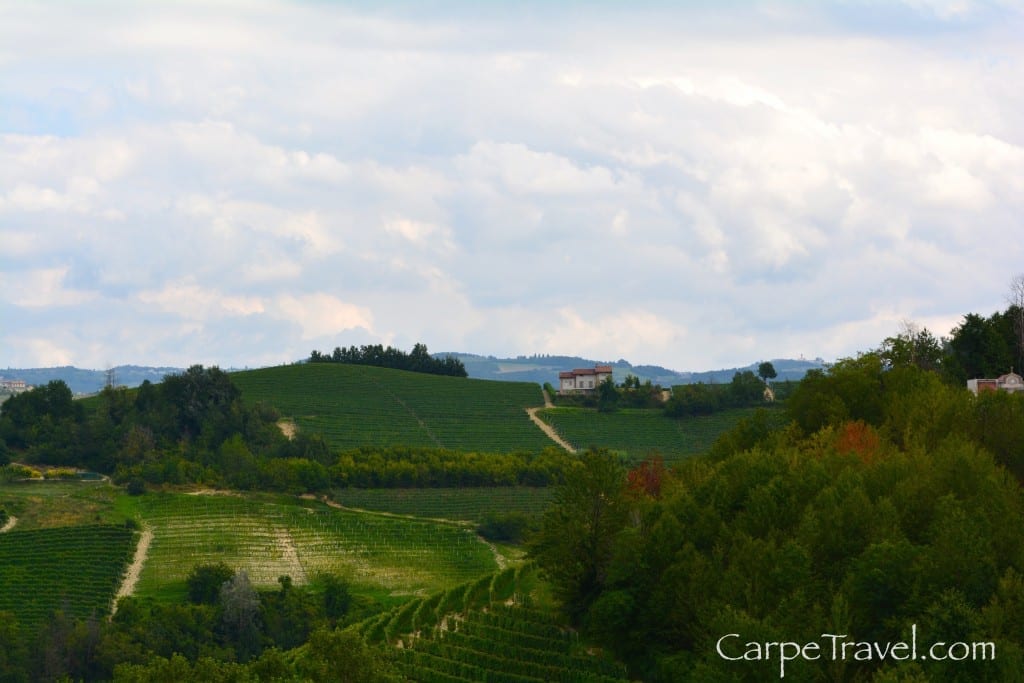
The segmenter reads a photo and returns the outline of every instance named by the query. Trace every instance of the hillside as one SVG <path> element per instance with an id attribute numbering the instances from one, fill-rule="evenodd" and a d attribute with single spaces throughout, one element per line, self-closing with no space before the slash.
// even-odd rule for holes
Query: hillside
<path id="1" fill-rule="evenodd" d="M 542 449 L 552 443 L 530 420 L 525 408 L 544 404 L 540 388 L 532 383 L 512 383 L 439 376 L 358 365 L 330 364 L 297 364 L 232 373 L 231 377 L 247 402 L 263 402 L 276 407 L 286 419 L 293 420 L 299 430 L 309 433 L 322 433 L 331 446 L 338 448 L 405 446 L 439 447 L 466 451 L 505 452 Z"/>
<path id="2" fill-rule="evenodd" d="M 60 366 L 44 368 L 8 368 L 0 371 L 0 378 L 24 380 L 29 386 L 41 386 L 53 380 L 61 380 L 76 394 L 87 394 L 99 391 L 107 384 L 107 370 L 84 369 L 71 366 Z M 154 382 L 160 382 L 165 375 L 179 372 L 183 369 L 170 367 L 153 367 L 130 365 L 112 367 L 114 381 L 118 386 L 135 387 L 147 380 Z"/>

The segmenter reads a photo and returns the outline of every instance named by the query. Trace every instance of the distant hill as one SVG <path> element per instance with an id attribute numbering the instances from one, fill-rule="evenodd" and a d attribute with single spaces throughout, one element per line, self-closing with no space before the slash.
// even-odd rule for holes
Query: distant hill
<path id="1" fill-rule="evenodd" d="M 501 358 L 457 352 L 434 354 L 438 356 L 452 355 L 462 361 L 470 378 L 523 382 L 550 383 L 557 386 L 559 372 L 579 368 L 592 367 L 596 364 L 612 365 L 614 381 L 622 382 L 628 373 L 639 377 L 641 381 L 647 381 L 667 387 L 693 383 L 729 383 L 737 371 L 751 370 L 756 373 L 760 360 L 747 366 L 697 372 L 681 372 L 654 365 L 634 365 L 623 359 L 615 361 L 587 359 L 583 357 L 538 355 Z M 812 361 L 800 359 L 771 359 L 778 374 L 776 381 L 795 380 L 801 379 L 808 370 L 825 366 L 821 358 Z"/>
<path id="2" fill-rule="evenodd" d="M 468 353 L 455 352 L 431 354 L 436 357 L 453 356 L 462 361 L 470 378 L 543 384 L 547 382 L 557 386 L 559 372 L 576 368 L 592 367 L 596 364 L 612 365 L 615 382 L 621 382 L 630 374 L 665 387 L 693 383 L 728 383 L 737 371 L 750 370 L 756 373 L 759 361 L 744 367 L 695 372 L 681 372 L 654 365 L 634 365 L 623 359 L 612 361 L 588 359 L 575 356 L 534 355 L 511 358 L 499 358 Z M 56 379 L 63 380 L 76 395 L 99 392 L 106 384 L 106 371 L 65 366 L 46 368 L 14 368 L 0 369 L 0 379 L 23 379 L 28 385 L 39 386 Z M 116 385 L 136 388 L 144 381 L 160 382 L 165 375 L 183 372 L 183 368 L 123 365 L 113 367 Z M 777 381 L 798 380 L 810 369 L 824 367 L 824 361 L 819 358 L 814 360 L 771 359 L 778 373 Z"/>
<path id="3" fill-rule="evenodd" d="M 99 392 L 106 385 L 106 370 L 81 369 L 71 366 L 60 367 L 20 369 L 8 368 L 0 371 L 0 377 L 7 379 L 20 379 L 32 386 L 44 385 L 53 380 L 63 380 L 75 394 L 85 394 Z M 118 386 L 135 387 L 140 385 L 147 379 L 153 382 L 159 382 L 168 374 L 182 372 L 184 369 L 168 367 L 150 367 L 130 365 L 113 367 L 114 381 Z"/>

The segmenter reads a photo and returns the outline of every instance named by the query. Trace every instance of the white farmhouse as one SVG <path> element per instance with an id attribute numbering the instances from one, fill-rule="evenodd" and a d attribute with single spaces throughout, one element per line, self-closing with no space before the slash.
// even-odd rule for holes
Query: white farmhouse
<path id="1" fill-rule="evenodd" d="M 967 388 L 976 395 L 983 391 L 1004 391 L 1013 393 L 1021 391 L 1024 391 L 1024 378 L 1012 371 L 995 379 L 971 379 L 967 381 Z"/>
<path id="2" fill-rule="evenodd" d="M 612 367 L 608 365 L 597 365 L 593 368 L 576 369 L 559 373 L 559 394 L 578 394 L 595 393 L 601 383 L 612 376 Z"/>

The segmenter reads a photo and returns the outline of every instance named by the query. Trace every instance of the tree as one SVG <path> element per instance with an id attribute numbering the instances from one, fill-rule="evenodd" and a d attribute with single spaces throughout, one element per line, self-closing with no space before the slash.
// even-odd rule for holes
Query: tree
<path id="1" fill-rule="evenodd" d="M 1019 367 L 1024 366 L 1024 274 L 1018 274 L 1012 278 L 1008 292 L 1009 313 L 1013 320 L 1016 346 L 1016 361 Z"/>
<path id="2" fill-rule="evenodd" d="M 543 516 L 540 528 L 529 544 L 529 551 L 550 581 L 566 612 L 575 619 L 581 617 L 602 592 L 612 558 L 615 537 L 625 527 L 629 514 L 629 505 L 626 493 L 626 470 L 617 458 L 603 450 L 592 450 L 582 456 L 580 466 L 567 472 L 564 484 L 556 490 L 553 503 Z"/>
<path id="3" fill-rule="evenodd" d="M 190 602 L 197 604 L 215 604 L 219 597 L 221 588 L 225 583 L 233 578 L 235 574 L 234 570 L 223 562 L 212 564 L 196 565 L 186 579 L 186 585 Z"/>
<path id="4" fill-rule="evenodd" d="M 296 656 L 296 670 L 305 680 L 326 681 L 344 681 L 352 683 L 373 683 L 392 679 L 388 664 L 376 650 L 368 646 L 358 634 L 350 630 L 338 630 L 318 629 L 313 632 L 305 649 Z"/>
<path id="5" fill-rule="evenodd" d="M 237 655 L 241 661 L 247 661 L 258 653 L 260 635 L 257 620 L 260 607 L 260 599 L 250 582 L 246 572 L 243 570 L 238 572 L 228 581 L 222 585 L 219 596 L 222 609 L 222 621 L 229 639 L 234 644 Z"/>
<path id="6" fill-rule="evenodd" d="M 611 376 L 607 376 L 598 387 L 598 408 L 599 412 L 612 412 L 616 409 L 619 399 L 619 392 L 615 385 Z"/>
<path id="7" fill-rule="evenodd" d="M 941 341 L 935 338 L 927 328 L 921 328 L 915 322 L 904 320 L 900 326 L 900 330 L 896 336 L 886 338 L 877 352 L 881 358 L 886 369 L 905 367 L 915 367 L 929 371 L 940 370 L 945 354 Z"/>
<path id="8" fill-rule="evenodd" d="M 758 374 L 766 384 L 769 379 L 773 379 L 777 377 L 777 372 L 773 365 L 770 361 L 764 361 L 759 364 L 758 369 Z"/>
<path id="9" fill-rule="evenodd" d="M 749 370 L 735 373 L 729 388 L 730 397 L 733 405 L 739 407 L 744 407 L 761 403 L 764 397 L 764 384 Z"/>

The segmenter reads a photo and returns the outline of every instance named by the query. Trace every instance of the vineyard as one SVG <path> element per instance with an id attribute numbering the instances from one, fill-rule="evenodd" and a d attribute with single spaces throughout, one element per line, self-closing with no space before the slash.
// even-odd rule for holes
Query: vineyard
<path id="1" fill-rule="evenodd" d="M 516 512 L 532 516 L 540 514 L 552 499 L 553 488 L 513 487 L 496 487 L 492 488 L 341 489 L 332 492 L 332 499 L 347 507 L 429 518 L 479 522 L 487 513 L 501 513 Z"/>
<path id="2" fill-rule="evenodd" d="M 321 572 L 346 576 L 355 586 L 401 593 L 440 589 L 496 569 L 493 552 L 468 527 L 332 509 L 321 502 L 282 497 L 217 495 L 151 494 L 138 499 L 138 511 L 143 523 L 153 530 L 153 540 L 136 591 L 139 595 L 176 599 L 185 595 L 184 579 L 195 565 L 223 562 L 236 569 L 245 569 L 255 586 L 276 586 L 278 577 L 287 574 L 300 584 Z"/>
<path id="3" fill-rule="evenodd" d="M 107 614 L 123 573 L 134 551 L 136 535 L 125 526 L 101 525 L 45 528 L 25 531 L 17 530 L 0 535 L 0 610 L 12 613 L 22 626 L 35 627 L 57 610 L 63 610 L 70 616 L 85 618 Z"/>
<path id="4" fill-rule="evenodd" d="M 541 388 L 537 384 L 480 380 L 432 375 L 365 366 L 328 364 L 300 364 L 233 373 L 231 377 L 249 403 L 260 401 L 274 406 L 286 417 L 293 419 L 300 430 L 309 433 L 322 433 L 332 446 L 344 449 L 365 446 L 421 446 L 485 452 L 505 452 L 540 449 L 551 445 L 550 441 L 528 418 L 524 408 L 543 404 Z"/>
<path id="5" fill-rule="evenodd" d="M 554 681 L 600 683 L 626 680 L 623 668 L 616 663 L 588 653 L 575 632 L 567 627 L 553 610 L 534 606 L 533 590 L 538 584 L 535 568 L 522 564 L 424 598 L 414 600 L 356 626 L 368 642 L 389 645 L 392 657 L 402 674 L 410 680 L 430 682 L 491 681 L 518 683 L 533 681 Z"/>
<path id="6" fill-rule="evenodd" d="M 706 452 L 721 434 L 735 426 L 739 420 L 756 412 L 751 408 L 727 410 L 706 416 L 698 416 L 680 419 L 665 417 L 661 410 L 643 409 L 622 409 L 614 412 L 604 413 L 584 408 L 557 407 L 539 411 L 539 416 L 558 431 L 560 435 L 577 449 L 585 449 L 594 446 L 625 452 L 632 458 L 640 459 L 656 453 L 668 461 L 675 460 Z"/>

